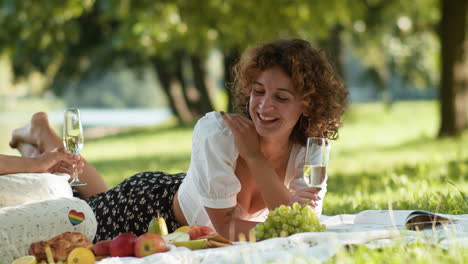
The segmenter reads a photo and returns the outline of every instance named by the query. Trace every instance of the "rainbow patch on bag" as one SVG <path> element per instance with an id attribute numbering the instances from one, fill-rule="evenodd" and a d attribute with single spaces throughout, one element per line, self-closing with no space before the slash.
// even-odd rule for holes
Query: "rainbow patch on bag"
<path id="1" fill-rule="evenodd" d="M 77 225 L 84 221 L 85 220 L 85 216 L 84 213 L 75 211 L 76 210 L 71 210 L 68 215 L 70 221 L 73 226 Z"/>

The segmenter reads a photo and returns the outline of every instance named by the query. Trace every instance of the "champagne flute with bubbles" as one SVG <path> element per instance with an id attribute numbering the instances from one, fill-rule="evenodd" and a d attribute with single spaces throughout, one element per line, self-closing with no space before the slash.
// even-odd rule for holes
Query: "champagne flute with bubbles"
<path id="1" fill-rule="evenodd" d="M 83 131 L 82 124 L 80 118 L 80 113 L 78 109 L 67 109 L 64 114 L 63 135 L 63 140 L 64 146 L 67 152 L 73 155 L 78 155 L 81 151 L 83 147 L 84 141 Z M 82 186 L 87 184 L 87 183 L 80 181 L 77 173 L 75 167 L 73 167 L 72 175 L 72 179 L 70 183 L 71 186 Z"/>
<path id="2" fill-rule="evenodd" d="M 305 182 L 311 187 L 322 187 L 322 186 L 326 180 L 329 155 L 330 146 L 327 138 L 309 137 L 307 141 L 306 155 L 305 160 L 303 174 Z"/>

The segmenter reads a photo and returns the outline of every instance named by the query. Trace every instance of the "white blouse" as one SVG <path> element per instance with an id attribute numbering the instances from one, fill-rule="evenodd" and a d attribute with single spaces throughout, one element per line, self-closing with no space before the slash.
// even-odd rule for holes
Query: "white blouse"
<path id="1" fill-rule="evenodd" d="M 178 191 L 178 197 L 181 209 L 189 225 L 200 225 L 214 227 L 204 207 L 220 209 L 238 206 L 241 210 L 241 219 L 255 221 L 265 221 L 269 209 L 266 208 L 252 215 L 247 214 L 237 203 L 237 195 L 241 189 L 241 185 L 235 173 L 236 165 L 239 154 L 231 131 L 226 125 L 218 112 L 210 112 L 200 119 L 195 126 L 192 139 L 192 149 L 191 162 L 186 176 Z M 300 189 L 308 187 L 302 176 L 305 154 L 305 147 L 295 144 L 292 149 L 286 170 L 285 185 L 293 194 Z M 321 208 L 326 191 L 326 182 L 319 193 L 321 200 L 316 208 Z"/>

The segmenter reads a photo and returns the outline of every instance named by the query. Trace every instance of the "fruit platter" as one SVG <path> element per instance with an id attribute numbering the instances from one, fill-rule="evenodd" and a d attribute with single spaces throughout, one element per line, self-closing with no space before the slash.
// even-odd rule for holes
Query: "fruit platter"
<path id="1" fill-rule="evenodd" d="M 259 224 L 248 233 L 248 238 L 242 234 L 238 237 L 240 242 L 233 242 L 216 233 L 210 226 L 182 226 L 170 234 L 165 221 L 162 217 L 156 216 L 148 224 L 148 232 L 139 236 L 131 233 L 123 233 L 118 235 L 111 240 L 103 240 L 93 244 L 81 232 L 65 232 L 46 241 L 40 241 L 31 244 L 28 254 L 13 261 L 12 264 L 93 264 L 109 258 L 119 257 L 132 258 L 144 258 L 152 255 L 175 251 L 182 247 L 186 251 L 196 251 L 206 249 L 221 248 L 239 245 L 243 243 L 254 243 L 278 237 L 286 237 L 298 233 L 323 231 L 326 227 L 320 224 L 314 211 L 309 207 L 295 203 L 291 206 L 281 206 L 270 212 L 265 222 Z"/>

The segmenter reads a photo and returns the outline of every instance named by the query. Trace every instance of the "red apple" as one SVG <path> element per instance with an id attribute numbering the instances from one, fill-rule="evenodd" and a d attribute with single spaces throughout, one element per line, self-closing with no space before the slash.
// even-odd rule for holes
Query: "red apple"
<path id="1" fill-rule="evenodd" d="M 163 238 L 159 235 L 152 233 L 146 233 L 137 238 L 134 247 L 135 256 L 138 257 L 144 257 L 153 254 L 161 252 L 166 252 L 168 249 L 166 244 Z"/>
<path id="2" fill-rule="evenodd" d="M 109 246 L 110 255 L 114 257 L 134 256 L 134 247 L 135 241 L 137 238 L 137 236 L 131 233 L 122 233 L 116 237 L 112 240 Z"/>
<path id="3" fill-rule="evenodd" d="M 109 256 L 110 254 L 109 247 L 112 240 L 102 240 L 93 245 L 92 249 L 95 255 L 98 256 Z"/>
<path id="4" fill-rule="evenodd" d="M 196 240 L 200 238 L 201 237 L 214 233 L 217 233 L 213 229 L 207 226 L 191 226 L 187 231 L 190 237 L 190 240 Z"/>

